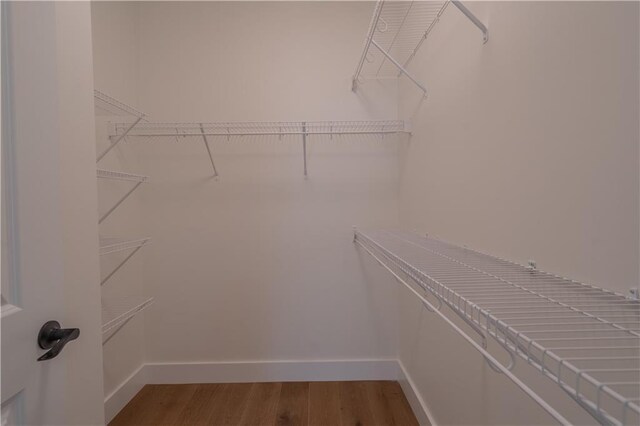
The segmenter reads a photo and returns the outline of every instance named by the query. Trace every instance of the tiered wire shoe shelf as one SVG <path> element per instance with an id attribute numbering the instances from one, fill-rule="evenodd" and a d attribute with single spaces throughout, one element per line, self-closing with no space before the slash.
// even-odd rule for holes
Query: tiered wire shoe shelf
<path id="1" fill-rule="evenodd" d="M 118 200 L 113 206 L 100 216 L 99 220 L 99 224 L 101 223 L 117 209 L 140 185 L 148 181 L 148 176 L 145 176 L 121 172 L 102 169 L 97 169 L 97 178 L 132 182 L 133 186 L 121 197 Z"/>
<path id="2" fill-rule="evenodd" d="M 555 383 L 602 424 L 625 425 L 640 425 L 640 301 L 611 291 L 574 281 L 444 242 L 436 239 L 398 231 L 362 231 L 355 229 L 354 241 L 406 286 L 428 309 L 438 315 L 485 357 L 496 371 L 502 372 L 561 423 L 570 424 L 551 404 L 533 391 L 511 371 L 519 358 Z M 491 337 L 509 352 L 512 361 L 509 366 L 502 365 L 486 349 L 486 336 Z M 442 312 L 445 305 L 473 329 L 470 333 L 458 326 Z M 480 336 L 480 344 L 471 335 L 475 333 Z"/>
<path id="3" fill-rule="evenodd" d="M 118 265 L 112 269 L 110 273 L 101 279 L 101 285 L 103 285 L 130 259 L 144 246 L 150 241 L 150 238 L 145 238 L 130 240 L 112 237 L 100 237 L 100 243 L 99 254 L 102 256 L 126 250 L 130 250 L 127 256 L 118 263 Z"/>
<path id="4" fill-rule="evenodd" d="M 101 116 L 109 116 L 113 121 L 124 122 L 124 128 L 120 134 L 114 137 L 110 137 L 110 145 L 97 156 L 97 163 L 101 160 L 126 137 L 129 132 L 145 120 L 145 114 L 130 106 L 100 91 L 94 90 L 94 99 L 96 115 Z M 137 314 L 141 312 L 153 302 L 153 298 L 140 298 L 136 296 L 129 296 L 118 299 L 103 299 L 102 304 L 103 330 L 103 343 L 107 342 L 115 333 Z M 99 255 L 103 256 L 122 251 L 130 251 L 101 281 L 101 286 L 114 276 L 117 271 L 143 247 L 149 242 L 150 238 L 133 239 L 111 238 L 100 237 Z M 133 185 L 110 209 L 99 217 L 100 224 L 108 217 L 143 183 L 148 182 L 148 177 L 140 175 L 104 169 L 97 169 L 97 179 L 112 180 L 129 182 Z"/>
<path id="5" fill-rule="evenodd" d="M 154 300 L 153 298 L 148 298 L 131 296 L 123 298 L 114 298 L 104 299 L 102 305 L 102 316 L 103 322 L 102 329 L 104 343 L 118 330 L 134 317 L 152 304 Z"/>
<path id="6" fill-rule="evenodd" d="M 133 121 L 126 124 L 126 130 L 116 137 L 110 138 L 110 145 L 97 156 L 97 163 L 127 136 L 128 132 L 145 119 L 145 114 L 130 106 L 112 97 L 107 95 L 100 91 L 94 89 L 94 102 L 96 115 L 101 116 L 119 117 L 121 122 L 125 118 Z"/>
<path id="7" fill-rule="evenodd" d="M 460 1 L 388 1 L 380 0 L 376 3 L 365 41 L 363 51 L 357 65 L 352 82 L 353 92 L 367 79 L 397 77 L 404 75 L 423 91 L 425 97 L 427 93 L 427 88 L 406 69 L 451 2 L 482 31 L 484 43 L 488 42 L 488 31 L 485 25 Z"/>
<path id="8" fill-rule="evenodd" d="M 316 135 L 340 136 L 351 135 L 379 135 L 403 133 L 410 133 L 410 126 L 408 122 L 397 120 L 386 121 L 328 121 L 310 122 L 301 121 L 295 122 L 226 122 L 204 123 L 142 123 L 131 129 L 128 123 L 116 123 L 112 130 L 111 138 L 117 140 L 125 135 L 129 138 L 143 138 L 149 140 L 156 138 L 170 138 L 180 141 L 195 137 L 203 142 L 212 166 L 214 176 L 218 176 L 209 141 L 214 138 L 221 138 L 228 141 L 236 141 L 247 136 L 276 136 L 280 138 L 287 136 L 300 136 L 303 147 L 303 155 L 304 175 L 307 176 L 307 138 Z"/>

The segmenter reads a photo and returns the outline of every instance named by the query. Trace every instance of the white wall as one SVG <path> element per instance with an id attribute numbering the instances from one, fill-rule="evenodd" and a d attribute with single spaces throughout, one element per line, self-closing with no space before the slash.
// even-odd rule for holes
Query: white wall
<path id="1" fill-rule="evenodd" d="M 137 46 L 138 6 L 132 2 L 91 2 L 94 55 L 94 70 L 95 88 L 132 106 L 138 106 L 138 50 Z M 104 391 L 106 398 L 122 383 L 144 363 L 144 345 L 143 322 L 142 318 L 134 318 L 103 345 L 104 355 Z M 143 237 L 141 195 L 146 188 L 143 184 L 100 225 L 100 235 L 109 237 L 113 236 L 133 239 Z M 139 255 L 144 248 L 102 286 L 102 294 L 105 299 L 109 298 L 141 295 L 143 291 L 143 263 Z M 134 146 L 121 143 L 99 162 L 99 168 L 140 174 L 138 154 Z M 99 210 L 100 216 L 115 204 L 132 186 L 131 182 L 98 179 Z M 119 121 L 116 117 L 100 115 L 96 119 L 96 135 L 98 152 L 102 152 L 108 145 L 107 131 L 109 121 Z M 104 278 L 129 252 L 101 256 L 101 274 Z M 131 119 L 123 116 L 121 120 Z"/>
<path id="2" fill-rule="evenodd" d="M 418 89 L 402 78 L 399 97 L 402 116 L 413 116 L 414 135 L 402 156 L 400 209 L 402 226 L 519 262 L 535 259 L 541 269 L 621 292 L 638 285 L 639 158 L 638 3 L 532 2 L 473 3 L 468 5 L 490 28 L 490 41 L 483 46 L 480 32 L 454 6 L 448 9 L 410 69 L 429 86 L 429 98 L 416 113 Z M 471 353 L 469 347 L 406 295 L 402 303 L 400 357 L 439 424 L 521 424 L 546 423 L 551 421 L 513 386 L 489 370 L 479 355 Z M 538 385 L 528 371 L 518 370 L 579 423 L 590 421 L 574 411 L 572 404 L 550 386 Z"/>
<path id="3" fill-rule="evenodd" d="M 197 361 L 378 359 L 396 357 L 394 289 L 364 275 L 352 242 L 352 225 L 397 225 L 397 144 L 393 138 L 344 137 L 332 139 L 309 138 L 309 179 L 302 177 L 302 147 L 299 138 L 212 141 L 211 145 L 220 179 L 211 179 L 211 167 L 201 140 L 130 142 L 114 156 L 135 166 L 153 179 L 140 193 L 144 210 L 138 233 L 153 236 L 153 242 L 138 255 L 144 263 L 144 292 L 157 299 L 145 316 L 146 361 L 185 363 Z M 96 85 L 141 107 L 154 121 L 301 120 L 396 119 L 396 83 L 379 84 L 371 100 L 350 93 L 350 80 L 368 23 L 372 4 L 286 3 L 143 3 L 139 4 L 97 4 L 93 6 Z M 122 345 L 114 340 L 105 347 L 105 387 L 108 394 L 140 360 L 123 331 Z M 134 275 L 129 271 L 120 273 L 122 281 Z M 135 85 L 130 78 L 132 69 L 138 70 Z M 113 221 L 114 229 L 131 225 Z M 136 209 L 134 201 L 124 208 Z M 141 339 L 130 330 L 130 337 Z"/>
<path id="4" fill-rule="evenodd" d="M 198 361 L 374 359 L 396 357 L 394 290 L 364 276 L 352 243 L 352 224 L 394 226 L 397 222 L 397 142 L 374 137 L 312 138 L 309 143 L 309 179 L 303 179 L 301 138 L 273 138 L 217 139 L 211 145 L 220 178 L 215 180 L 201 139 L 140 142 L 144 169 L 155 181 L 143 195 L 146 229 L 155 240 L 145 254 L 145 290 L 156 297 L 155 305 L 146 316 L 146 354 L 148 362 L 189 362 Z M 395 83 L 377 88 L 376 100 L 367 102 L 350 92 L 350 78 L 367 28 L 371 4 L 287 3 L 146 3 L 140 5 L 140 104 L 155 120 L 220 121 L 396 119 Z"/>

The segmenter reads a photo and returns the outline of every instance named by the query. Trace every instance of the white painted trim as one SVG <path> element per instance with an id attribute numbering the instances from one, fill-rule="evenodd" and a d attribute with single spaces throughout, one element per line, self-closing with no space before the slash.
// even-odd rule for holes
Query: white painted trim
<path id="1" fill-rule="evenodd" d="M 390 380 L 397 380 L 398 364 L 396 359 L 364 359 L 362 360 L 302 361 L 254 361 L 232 362 L 184 363 L 153 363 L 144 365 L 147 371 L 148 383 L 157 384 L 182 383 L 222 383 L 300 381 Z"/>
<path id="2" fill-rule="evenodd" d="M 425 425 L 438 426 L 430 410 L 420 394 L 413 381 L 407 372 L 401 360 L 397 360 L 398 366 L 398 375 L 397 379 L 420 425 Z"/>
<path id="3" fill-rule="evenodd" d="M 108 424 L 142 388 L 148 382 L 145 365 L 143 364 L 110 394 L 105 397 L 104 405 L 106 425 Z"/>

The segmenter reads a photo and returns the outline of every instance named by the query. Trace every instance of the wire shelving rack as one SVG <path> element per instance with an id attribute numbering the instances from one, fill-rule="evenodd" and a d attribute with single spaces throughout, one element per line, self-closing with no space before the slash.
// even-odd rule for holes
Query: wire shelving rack
<path id="1" fill-rule="evenodd" d="M 387 120 L 385 121 L 321 121 L 245 122 L 221 122 L 199 123 L 143 123 L 130 131 L 128 136 L 157 137 L 173 137 L 200 136 L 222 137 L 230 139 L 234 137 L 249 136 L 323 135 L 377 134 L 409 132 L 409 124 L 400 120 Z M 127 125 L 122 123 L 116 123 L 113 136 L 116 137 L 121 135 L 126 131 Z"/>
<path id="2" fill-rule="evenodd" d="M 99 254 L 101 256 L 127 250 L 131 250 L 111 271 L 103 278 L 101 280 L 100 284 L 103 285 L 120 269 L 143 247 L 150 241 L 150 238 L 146 238 L 130 240 L 112 237 L 100 237 L 100 243 Z"/>
<path id="3" fill-rule="evenodd" d="M 148 181 L 148 176 L 139 175 L 122 172 L 103 169 L 97 169 L 97 176 L 98 178 L 118 180 L 136 182 L 142 183 Z"/>
<path id="4" fill-rule="evenodd" d="M 363 78 L 397 77 L 404 75 L 423 91 L 425 97 L 427 92 L 426 87 L 407 71 L 407 67 L 431 32 L 450 3 L 456 7 L 482 31 L 484 43 L 488 42 L 488 28 L 460 1 L 453 0 L 437 1 L 391 1 L 379 0 L 376 4 L 364 44 L 363 51 L 358 62 L 352 81 L 352 91 L 356 90 L 359 84 L 363 83 Z"/>
<path id="5" fill-rule="evenodd" d="M 106 337 L 108 338 L 102 342 L 105 342 L 118 330 L 134 317 L 152 304 L 155 299 L 151 298 L 133 296 L 128 297 L 114 298 L 105 298 L 102 302 L 102 328 L 103 338 Z"/>
<path id="6" fill-rule="evenodd" d="M 421 237 L 412 233 L 393 231 L 355 231 L 354 240 L 417 296 L 429 310 L 438 314 L 482 353 L 494 369 L 505 374 L 561 423 L 569 423 L 551 405 L 520 381 L 511 371 L 517 359 L 522 359 L 554 382 L 602 424 L 638 424 L 640 419 L 640 301 L 608 290 L 585 284 L 447 243 L 430 237 Z M 498 363 L 486 349 L 486 336 L 491 337 L 510 353 L 511 363 L 508 367 Z M 441 311 L 443 304 L 449 308 L 478 334 L 484 344 L 480 346 L 463 330 L 450 321 Z"/>
<path id="7" fill-rule="evenodd" d="M 118 139 L 122 137 L 152 140 L 156 138 L 171 138 L 179 141 L 194 137 L 202 139 L 212 166 L 214 178 L 218 176 L 210 145 L 210 138 L 221 138 L 228 141 L 236 141 L 247 136 L 276 136 L 280 138 L 287 136 L 300 136 L 303 147 L 303 164 L 304 176 L 307 177 L 307 138 L 314 135 L 342 136 L 347 135 L 379 135 L 405 133 L 411 133 L 410 123 L 402 120 L 387 120 L 385 121 L 298 121 L 276 122 L 220 122 L 198 123 L 142 123 L 132 129 L 127 123 L 116 123 L 112 128 L 111 138 Z"/>
<path id="8" fill-rule="evenodd" d="M 100 237 L 100 255 L 105 255 L 113 253 L 124 250 L 136 249 L 141 247 L 145 245 L 151 238 L 145 238 L 130 240 L 122 238 L 112 237 Z"/>
<path id="9" fill-rule="evenodd" d="M 95 112 L 97 116 L 115 117 L 117 122 L 125 122 L 123 131 L 119 135 L 111 137 L 109 146 L 99 154 L 96 161 L 98 162 L 119 143 L 126 138 L 127 134 L 139 124 L 146 121 L 146 114 L 98 90 L 94 90 L 94 96 Z M 134 317 L 153 303 L 153 298 L 128 297 L 115 299 L 102 298 L 102 322 L 103 344 L 113 337 L 118 331 Z M 108 255 L 123 251 L 129 251 L 109 273 L 101 279 L 100 286 L 104 285 L 130 259 L 143 247 L 149 242 L 150 238 L 129 239 L 101 237 L 99 243 L 99 252 L 100 256 Z M 133 184 L 131 188 L 105 213 L 100 217 L 98 222 L 101 223 L 114 211 L 143 183 L 149 181 L 147 176 L 103 169 L 98 169 L 96 175 L 98 179 L 102 179 L 129 182 Z"/>
<path id="10" fill-rule="evenodd" d="M 96 110 L 96 115 L 109 116 L 130 116 L 143 119 L 146 115 L 144 113 L 131 106 L 124 103 L 98 90 L 94 90 L 94 103 Z"/>
<path id="11" fill-rule="evenodd" d="M 146 114 L 98 90 L 94 90 L 94 102 L 96 115 L 103 116 L 108 116 L 119 117 L 120 121 L 124 117 L 130 117 L 133 121 L 126 124 L 126 129 L 119 135 L 115 137 L 110 137 L 110 145 L 98 155 L 96 162 L 99 162 L 109 152 L 119 144 L 133 128 L 141 122 L 146 120 Z"/>
<path id="12" fill-rule="evenodd" d="M 99 225 L 108 217 L 138 188 L 143 183 L 148 182 L 148 176 L 139 175 L 103 169 L 97 169 L 97 177 L 101 179 L 117 180 L 131 182 L 135 183 L 123 196 L 118 199 L 116 203 L 112 206 L 104 213 L 100 217 L 98 221 Z"/>

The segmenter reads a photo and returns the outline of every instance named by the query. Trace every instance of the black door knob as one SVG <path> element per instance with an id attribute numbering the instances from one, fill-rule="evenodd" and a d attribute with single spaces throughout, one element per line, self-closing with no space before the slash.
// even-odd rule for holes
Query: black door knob
<path id="1" fill-rule="evenodd" d="M 51 349 L 36 360 L 38 361 L 42 361 L 51 359 L 57 356 L 62 350 L 67 343 L 78 338 L 80 333 L 79 328 L 62 329 L 59 322 L 55 321 L 47 321 L 42 327 L 38 335 L 38 343 L 41 349 Z"/>

